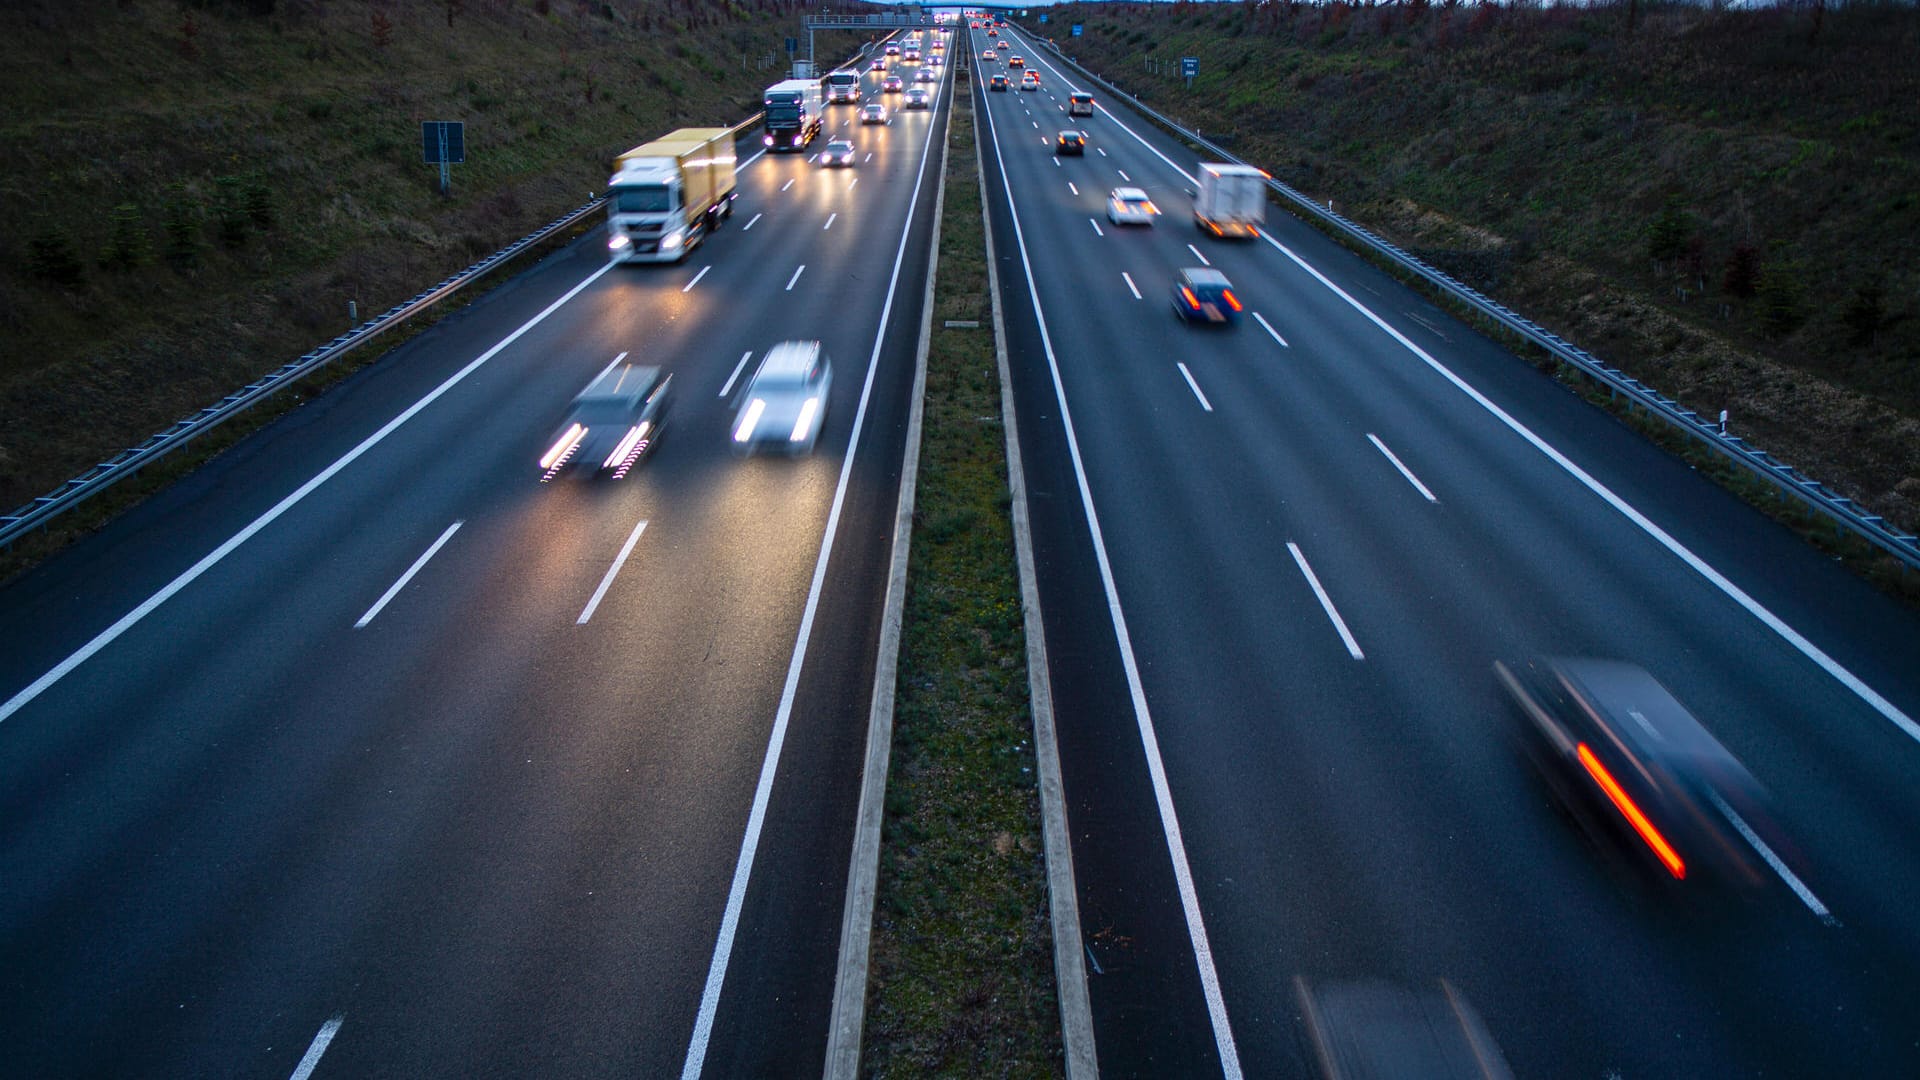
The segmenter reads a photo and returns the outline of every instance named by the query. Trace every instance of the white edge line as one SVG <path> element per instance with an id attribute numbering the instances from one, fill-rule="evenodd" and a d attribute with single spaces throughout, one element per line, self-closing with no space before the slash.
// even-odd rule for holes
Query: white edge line
<path id="1" fill-rule="evenodd" d="M 702 1070 L 739 921 L 803 665 L 857 451 L 911 231 L 912 217 L 921 193 L 932 144 L 930 137 L 924 146 L 914 188 L 870 356 L 869 364 L 814 571 L 791 659 L 760 772 L 683 1068 L 681 1080 L 697 1080 Z"/>
<path id="2" fill-rule="evenodd" d="M 1287 341 L 1264 318 L 1259 312 L 1252 312 L 1254 319 L 1283 347 L 1291 348 Z"/>
<path id="3" fill-rule="evenodd" d="M 1375 434 L 1369 432 L 1367 437 L 1373 444 L 1393 465 L 1408 482 L 1429 502 L 1437 502 L 1436 497 L 1401 461 Z"/>
<path id="4" fill-rule="evenodd" d="M 701 268 L 696 274 L 682 289 L 683 294 L 689 292 L 711 268 L 711 264 Z"/>
<path id="5" fill-rule="evenodd" d="M 1025 279 L 1060 412 L 1061 420 L 1117 643 L 1176 884 L 1225 1080 L 1241 1080 L 1243 1075 L 1190 866 L 1125 616 L 1119 601 L 1116 584 L 1067 401 L 1057 358 L 1053 349 L 1016 206 L 1012 202 L 1011 187 L 991 110 L 983 110 L 994 142 L 996 162 L 1008 200 L 1009 216 L 1019 246 Z"/>
<path id="6" fill-rule="evenodd" d="M 610 260 L 526 322 L 447 379 L 200 560 L 34 682 L 0 705 L 0 722 L 7 719 L 214 566 L 404 424 L 594 282 L 620 264 Z"/>
<path id="7" fill-rule="evenodd" d="M 1485 410 L 1659 543 L 1702 577 L 1914 740 L 1920 743 L 1920 725 L 1869 686 L 1611 490 L 1492 401 L 1286 247 L 1263 231 L 1260 236 Z"/>
<path id="8" fill-rule="evenodd" d="M 1208 400 L 1197 384 L 1188 367 L 1182 362 L 1177 362 L 1178 369 L 1205 411 L 1212 412 L 1213 408 Z"/>
<path id="9" fill-rule="evenodd" d="M 1737 812 L 1716 792 L 1708 790 L 1707 794 L 1718 810 L 1823 924 L 1836 928 L 1840 926 L 1839 920 L 1785 864 L 1767 844 L 1757 835 Z"/>
<path id="10" fill-rule="evenodd" d="M 636 525 L 576 621 L 576 625 L 584 625 L 588 622 L 646 528 L 649 521 L 642 519 Z"/>
<path id="11" fill-rule="evenodd" d="M 723 398 L 728 396 L 747 362 L 752 356 L 752 351 L 748 350 L 742 354 L 741 358 L 717 396 Z"/>
<path id="12" fill-rule="evenodd" d="M 1121 275 L 1136 300 L 1143 299 L 1142 295 L 1128 273 L 1123 271 Z"/>
<path id="13" fill-rule="evenodd" d="M 344 1014 L 332 1018 L 324 1023 L 317 1033 L 291 1075 L 290 1080 L 308 1080 L 343 1023 Z"/>
<path id="14" fill-rule="evenodd" d="M 762 218 L 763 213 L 756 213 L 742 228 L 742 232 L 749 230 L 756 223 Z"/>
<path id="15" fill-rule="evenodd" d="M 442 547 L 462 525 L 463 521 L 457 520 L 446 528 L 443 532 L 363 615 L 354 625 L 355 629 L 367 626 Z"/>
<path id="16" fill-rule="evenodd" d="M 1289 541 L 1287 546 L 1298 567 L 1316 595 L 1324 611 L 1337 630 L 1353 659 L 1358 660 L 1364 659 L 1364 654 L 1296 543 Z"/>

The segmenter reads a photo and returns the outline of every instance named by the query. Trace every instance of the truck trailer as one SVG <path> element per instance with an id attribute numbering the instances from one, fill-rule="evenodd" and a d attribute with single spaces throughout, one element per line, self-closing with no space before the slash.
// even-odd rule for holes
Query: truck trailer
<path id="1" fill-rule="evenodd" d="M 774 152 L 799 151 L 809 144 L 821 129 L 823 106 L 823 93 L 820 81 L 816 79 L 788 79 L 768 87 L 763 96 L 765 134 L 762 143 Z"/>
<path id="2" fill-rule="evenodd" d="M 677 262 L 731 214 L 736 191 L 733 131 L 728 128 L 686 128 L 635 148 L 617 157 L 607 190 L 609 259 L 624 262 Z"/>
<path id="3" fill-rule="evenodd" d="M 1265 219 L 1268 173 L 1250 166 L 1220 163 L 1200 163 L 1198 167 L 1198 188 L 1194 205 L 1195 222 L 1202 230 L 1219 237 L 1257 237 Z"/>

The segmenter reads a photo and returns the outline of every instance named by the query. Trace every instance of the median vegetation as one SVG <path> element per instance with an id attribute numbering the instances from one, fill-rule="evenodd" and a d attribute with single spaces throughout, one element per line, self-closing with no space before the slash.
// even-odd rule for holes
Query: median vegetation
<path id="1" fill-rule="evenodd" d="M 1422 2 L 1296 4 L 1264 0 L 1242 4 L 1073 4 L 1050 8 L 1046 32 L 1089 68 L 1281 179 L 1575 341 L 1708 417 L 1728 409 L 1731 429 L 1911 530 L 1920 527 L 1920 270 L 1912 240 L 1920 231 L 1920 124 L 1910 103 L 1920 97 L 1920 14 L 1907 4 L 1741 6 L 1653 3 L 1542 6 Z M 1200 60 L 1191 90 L 1178 73 L 1183 56 Z"/>
<path id="2" fill-rule="evenodd" d="M 888 1077 L 939 1076 L 1047 1077 L 1061 1074 L 1062 1066 L 1021 607 L 1014 549 L 973 123 L 964 83 L 954 93 L 932 334 L 930 338 L 922 451 L 899 668 L 893 746 L 874 926 L 863 1074 Z"/>

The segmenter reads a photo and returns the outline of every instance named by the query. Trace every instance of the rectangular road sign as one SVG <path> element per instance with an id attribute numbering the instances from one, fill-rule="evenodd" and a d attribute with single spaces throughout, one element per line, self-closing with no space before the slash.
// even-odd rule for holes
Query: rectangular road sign
<path id="1" fill-rule="evenodd" d="M 1197 57 L 1181 57 L 1181 73 L 1183 77 L 1190 79 L 1197 76 L 1199 63 Z"/>
<path id="2" fill-rule="evenodd" d="M 423 162 L 429 164 L 464 163 L 464 123 L 455 121 L 422 121 L 422 136 Z"/>
<path id="3" fill-rule="evenodd" d="M 1071 25 L 1071 36 L 1076 37 L 1083 36 L 1083 24 L 1079 23 L 1075 23 Z"/>

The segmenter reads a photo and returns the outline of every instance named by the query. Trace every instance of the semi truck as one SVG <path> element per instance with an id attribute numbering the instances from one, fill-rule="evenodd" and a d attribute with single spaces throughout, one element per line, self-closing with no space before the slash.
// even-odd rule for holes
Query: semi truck
<path id="1" fill-rule="evenodd" d="M 827 77 L 826 83 L 831 102 L 836 103 L 859 103 L 861 95 L 860 74 L 851 70 L 839 70 L 830 73 Z"/>
<path id="2" fill-rule="evenodd" d="M 734 134 L 730 128 L 686 128 L 630 150 L 616 158 L 607 190 L 609 260 L 624 262 L 677 262 L 731 215 L 736 192 Z"/>
<path id="3" fill-rule="evenodd" d="M 763 144 L 775 152 L 800 151 L 821 131 L 823 96 L 821 83 L 816 79 L 788 79 L 768 87 L 763 96 L 763 106 L 765 111 Z"/>
<path id="4" fill-rule="evenodd" d="M 1195 223 L 1203 230 L 1217 237 L 1256 237 L 1265 219 L 1268 173 L 1247 165 L 1202 162 L 1198 166 L 1198 187 L 1194 204 Z"/>

